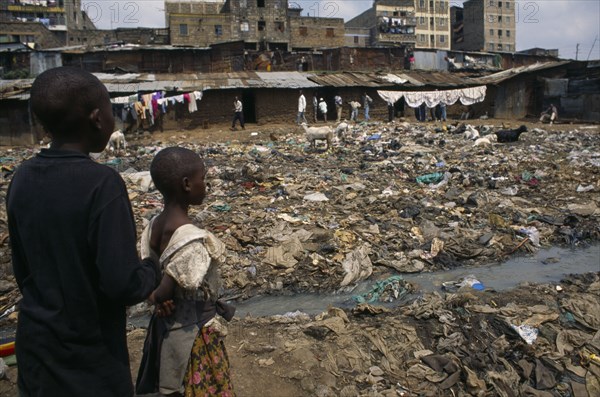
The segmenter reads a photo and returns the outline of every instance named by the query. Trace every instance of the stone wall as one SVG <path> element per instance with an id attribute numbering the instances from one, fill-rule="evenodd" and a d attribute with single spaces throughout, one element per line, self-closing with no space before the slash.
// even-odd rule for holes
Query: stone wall
<path id="1" fill-rule="evenodd" d="M 344 46 L 345 34 L 343 19 L 339 18 L 323 18 L 301 17 L 290 18 L 291 37 L 290 44 L 293 49 L 328 48 Z"/>
<path id="2" fill-rule="evenodd" d="M 42 23 L 32 22 L 3 22 L 0 31 L 0 35 L 4 35 L 15 38 L 19 42 L 25 43 L 30 42 L 35 42 L 39 49 L 62 47 L 66 44 L 58 38 L 47 28 Z"/>

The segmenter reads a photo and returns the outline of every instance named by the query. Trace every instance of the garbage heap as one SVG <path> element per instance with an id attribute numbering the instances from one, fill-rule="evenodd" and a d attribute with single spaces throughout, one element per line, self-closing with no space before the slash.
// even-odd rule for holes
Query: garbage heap
<path id="1" fill-rule="evenodd" d="M 600 297 L 600 279 L 598 274 L 570 276 L 560 284 L 524 285 L 510 292 L 479 292 L 467 287 L 451 294 L 428 293 L 407 306 L 391 309 L 375 304 L 360 304 L 350 312 L 332 307 L 326 312 L 313 318 L 298 312 L 267 318 L 247 318 L 234 322 L 233 329 L 244 330 L 241 336 L 228 341 L 230 351 L 236 350 L 260 367 L 268 367 L 274 376 L 296 384 L 301 395 L 354 397 L 359 396 L 529 396 L 548 397 L 559 396 L 590 397 L 600 395 Z M 260 337 L 271 332 L 271 337 Z"/>
<path id="2" fill-rule="evenodd" d="M 254 295 L 279 291 L 335 291 L 371 277 L 375 279 L 398 273 L 424 272 L 496 262 L 516 253 L 533 252 L 543 246 L 562 244 L 574 246 L 599 240 L 600 138 L 597 126 L 581 126 L 577 129 L 548 131 L 536 128 L 525 133 L 514 143 L 480 143 L 470 135 L 473 130 L 491 135 L 502 126 L 442 126 L 402 123 L 356 125 L 338 138 L 333 150 L 311 149 L 299 128 L 292 127 L 270 131 L 266 129 L 247 142 L 195 143 L 193 136 L 174 136 L 160 142 L 151 137 L 130 138 L 128 153 L 101 155 L 97 160 L 118 169 L 127 184 L 139 234 L 148 221 L 162 209 L 160 196 L 153 186 L 149 173 L 149 165 L 155 153 L 163 147 L 174 145 L 184 146 L 203 154 L 210 168 L 207 178 L 209 193 L 204 205 L 191 210 L 195 222 L 213 232 L 228 245 L 230 255 L 222 270 L 227 295 L 243 299 Z M 16 148 L 1 152 L 3 177 L 0 194 L 4 196 L 13 171 L 23 159 L 34 154 L 34 150 Z M 5 209 L 3 205 L 0 211 L 2 242 L 0 249 L 1 279 L 11 275 Z"/>

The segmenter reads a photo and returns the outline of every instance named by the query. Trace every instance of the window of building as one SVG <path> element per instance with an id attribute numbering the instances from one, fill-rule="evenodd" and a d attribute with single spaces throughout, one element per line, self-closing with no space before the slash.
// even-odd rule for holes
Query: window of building
<path id="1" fill-rule="evenodd" d="M 186 24 L 179 24 L 179 34 L 182 36 L 187 36 L 188 34 L 188 25 Z"/>
<path id="2" fill-rule="evenodd" d="M 262 8 L 266 7 L 265 6 L 265 0 L 257 0 L 257 7 Z"/>
<path id="3" fill-rule="evenodd" d="M 510 37 L 510 30 L 506 30 L 506 37 Z"/>
<path id="4" fill-rule="evenodd" d="M 510 44 L 506 44 L 506 49 L 507 51 L 511 51 L 512 48 Z"/>
<path id="5" fill-rule="evenodd" d="M 394 11 L 393 14 L 393 16 L 398 16 L 399 15 L 398 11 Z"/>
<path id="6" fill-rule="evenodd" d="M 487 18 L 489 23 L 494 23 L 495 21 L 495 16 L 493 15 L 488 15 Z"/>
<path id="7" fill-rule="evenodd" d="M 435 44 L 435 35 L 430 35 L 430 44 L 433 45 Z"/>
<path id="8" fill-rule="evenodd" d="M 494 29 L 490 29 L 489 31 L 489 35 L 492 36 L 494 36 Z"/>
<path id="9" fill-rule="evenodd" d="M 444 35 L 440 35 L 439 38 L 440 43 L 445 43 L 446 41 L 446 36 Z"/>
<path id="10" fill-rule="evenodd" d="M 217 36 L 221 36 L 223 34 L 222 29 L 222 25 L 216 25 L 214 26 L 215 30 L 215 35 Z"/>
<path id="11" fill-rule="evenodd" d="M 494 51 L 494 43 L 489 43 L 488 47 L 489 51 Z"/>
<path id="12" fill-rule="evenodd" d="M 425 34 L 420 34 L 419 36 L 419 40 L 420 42 L 424 42 L 426 41 L 426 37 Z"/>
<path id="13" fill-rule="evenodd" d="M 497 46 L 497 50 L 500 51 L 502 51 L 503 47 L 502 44 L 499 43 Z"/>
<path id="14" fill-rule="evenodd" d="M 511 20 L 510 21 L 510 16 L 505 16 L 505 20 L 507 24 L 509 24 Z"/>
<path id="15" fill-rule="evenodd" d="M 247 6 L 247 0 L 239 0 L 239 4 L 240 8 L 246 8 Z"/>
<path id="16" fill-rule="evenodd" d="M 419 7 L 421 8 L 425 8 L 425 0 L 419 0 Z"/>
<path id="17" fill-rule="evenodd" d="M 266 22 L 264 21 L 258 21 L 257 27 L 258 29 L 258 31 L 264 31 L 266 27 Z"/>
<path id="18" fill-rule="evenodd" d="M 498 1 L 498 8 L 502 8 L 502 1 Z"/>
<path id="19" fill-rule="evenodd" d="M 429 19 L 430 26 L 433 26 L 434 24 L 434 19 L 435 18 L 431 17 Z"/>
<path id="20" fill-rule="evenodd" d="M 359 36 L 354 36 L 354 44 L 358 44 L 359 42 Z"/>
<path id="21" fill-rule="evenodd" d="M 303 26 L 302 26 L 300 27 L 299 28 L 299 35 L 302 36 L 307 36 L 308 34 L 308 32 L 307 27 Z"/>
<path id="22" fill-rule="evenodd" d="M 276 21 L 275 24 L 275 30 L 282 33 L 285 31 L 285 26 L 284 22 L 278 21 Z"/>
<path id="23" fill-rule="evenodd" d="M 425 17 L 420 17 L 420 24 L 423 25 L 427 22 L 425 22 Z"/>
<path id="24" fill-rule="evenodd" d="M 494 0 L 489 0 L 488 4 L 490 5 L 488 6 L 494 6 Z"/>
<path id="25" fill-rule="evenodd" d="M 334 28 L 326 28 L 326 37 L 334 37 Z"/>
<path id="26" fill-rule="evenodd" d="M 507 1 L 505 4 L 505 8 L 508 9 L 510 8 L 510 3 Z"/>
<path id="27" fill-rule="evenodd" d="M 499 29 L 498 32 L 498 37 L 502 37 L 502 30 Z"/>
<path id="28" fill-rule="evenodd" d="M 248 32 L 249 30 L 249 23 L 246 21 L 240 23 L 240 31 L 244 32 Z"/>
<path id="29" fill-rule="evenodd" d="M 434 6 L 434 1 L 430 0 L 429 2 L 429 6 L 430 10 L 433 10 Z"/>
<path id="30" fill-rule="evenodd" d="M 499 24 L 502 23 L 502 16 L 500 15 L 498 15 L 498 22 Z"/>
<path id="31" fill-rule="evenodd" d="M 441 26 L 445 26 L 446 24 L 446 18 L 440 18 L 438 19 L 439 21 L 439 25 Z"/>

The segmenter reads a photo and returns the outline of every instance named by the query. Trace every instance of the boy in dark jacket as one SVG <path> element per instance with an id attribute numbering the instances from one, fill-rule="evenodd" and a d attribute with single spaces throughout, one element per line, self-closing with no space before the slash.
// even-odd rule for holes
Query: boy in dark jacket
<path id="1" fill-rule="evenodd" d="M 103 151 L 115 127 L 109 95 L 103 84 L 91 74 L 75 68 L 62 67 L 49 70 L 38 76 L 31 89 L 30 108 L 52 138 L 51 146 L 19 166 L 11 182 L 7 196 L 7 208 L 14 274 L 23 297 L 19 304 L 16 346 L 18 365 L 18 385 L 21 396 L 132 396 L 133 392 L 126 340 L 126 306 L 140 302 L 149 296 L 160 278 L 156 262 L 150 258 L 140 262 L 136 249 L 136 232 L 133 214 L 124 182 L 115 170 L 90 160 L 89 153 Z"/>

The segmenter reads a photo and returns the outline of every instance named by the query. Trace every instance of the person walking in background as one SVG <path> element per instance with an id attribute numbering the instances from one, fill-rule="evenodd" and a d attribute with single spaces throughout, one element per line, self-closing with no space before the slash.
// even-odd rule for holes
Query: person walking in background
<path id="1" fill-rule="evenodd" d="M 313 96 L 312 103 L 313 101 L 314 119 L 314 123 L 317 123 L 318 117 L 318 102 L 316 93 L 314 93 Z"/>
<path id="2" fill-rule="evenodd" d="M 327 104 L 324 100 L 324 98 L 320 98 L 319 104 L 318 105 L 320 113 L 323 115 L 323 119 L 326 124 L 327 122 L 327 113 L 328 111 Z"/>
<path id="3" fill-rule="evenodd" d="M 338 124 L 341 120 L 342 115 L 343 103 L 342 97 L 339 94 L 334 97 L 334 99 L 336 110 L 336 121 Z"/>
<path id="4" fill-rule="evenodd" d="M 302 90 L 300 90 L 299 93 L 300 94 L 298 100 L 298 112 L 296 122 L 299 126 L 302 122 L 307 123 L 307 121 L 305 117 L 306 105 L 306 99 L 304 95 Z"/>
<path id="5" fill-rule="evenodd" d="M 373 101 L 371 97 L 365 92 L 363 96 L 363 104 L 365 121 L 369 121 L 370 119 L 369 112 L 370 106 Z"/>
<path id="6" fill-rule="evenodd" d="M 243 113 L 243 107 L 242 102 L 238 99 L 237 95 L 234 100 L 234 117 L 233 117 L 231 130 L 233 131 L 237 130 L 235 126 L 237 121 L 239 120 L 240 125 L 243 131 L 245 129 Z"/>
<path id="7" fill-rule="evenodd" d="M 108 90 L 95 76 L 78 68 L 60 67 L 45 71 L 34 80 L 30 93 L 30 108 L 52 139 L 51 146 L 20 165 L 14 174 L 8 190 L 6 204 L 14 275 L 21 295 L 16 335 L 19 396 L 134 396 L 126 334 L 126 307 L 144 301 L 161 280 L 157 262 L 149 257 L 140 262 L 137 250 L 136 226 L 126 186 L 118 171 L 90 159 L 90 153 L 103 152 L 115 126 Z"/>

